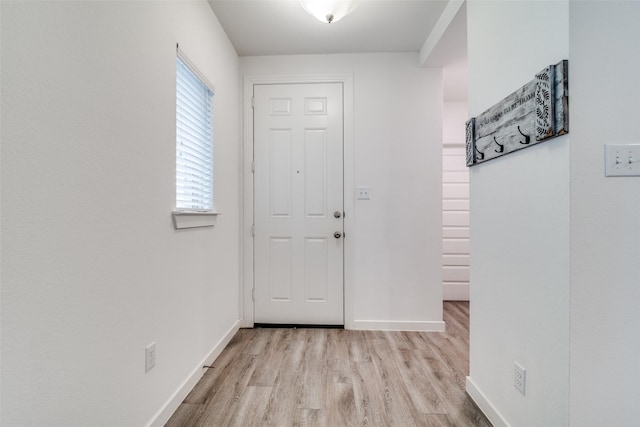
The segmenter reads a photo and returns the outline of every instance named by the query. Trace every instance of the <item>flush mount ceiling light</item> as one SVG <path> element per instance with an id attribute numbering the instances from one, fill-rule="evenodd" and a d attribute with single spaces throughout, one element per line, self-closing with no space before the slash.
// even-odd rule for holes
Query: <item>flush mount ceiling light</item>
<path id="1" fill-rule="evenodd" d="M 300 2 L 305 11 L 316 18 L 320 21 L 326 23 L 330 23 L 338 21 L 350 13 L 357 7 L 357 0 L 300 0 Z"/>

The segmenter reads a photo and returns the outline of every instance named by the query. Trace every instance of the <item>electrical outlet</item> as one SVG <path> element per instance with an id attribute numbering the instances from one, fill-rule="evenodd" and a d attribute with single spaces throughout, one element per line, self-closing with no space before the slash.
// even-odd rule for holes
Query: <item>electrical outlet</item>
<path id="1" fill-rule="evenodd" d="M 526 377 L 526 369 L 516 362 L 514 364 L 514 384 L 515 388 L 519 390 L 521 394 L 525 395 Z"/>
<path id="2" fill-rule="evenodd" d="M 150 344 L 145 348 L 145 372 L 147 372 L 154 368 L 156 363 L 156 343 L 154 342 Z"/>

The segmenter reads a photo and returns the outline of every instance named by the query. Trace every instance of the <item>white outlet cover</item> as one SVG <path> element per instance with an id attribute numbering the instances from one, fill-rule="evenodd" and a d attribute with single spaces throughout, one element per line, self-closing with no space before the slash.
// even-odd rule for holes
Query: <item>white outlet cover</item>
<path id="1" fill-rule="evenodd" d="M 154 342 L 150 344 L 145 348 L 145 372 L 149 372 L 151 369 L 155 367 L 156 361 L 156 343 Z"/>
<path id="2" fill-rule="evenodd" d="M 520 363 L 514 362 L 514 386 L 521 394 L 525 395 L 526 383 L 526 369 L 519 364 Z"/>

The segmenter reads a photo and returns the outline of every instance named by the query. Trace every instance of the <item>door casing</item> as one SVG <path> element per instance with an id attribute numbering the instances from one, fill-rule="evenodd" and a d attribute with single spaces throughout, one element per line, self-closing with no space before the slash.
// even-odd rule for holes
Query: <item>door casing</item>
<path id="1" fill-rule="evenodd" d="M 253 156 L 253 114 L 252 105 L 253 87 L 257 84 L 338 83 L 343 85 L 344 142 L 343 146 L 344 154 L 344 237 L 344 325 L 346 329 L 352 329 L 353 325 L 352 300 L 354 241 L 352 232 L 354 219 L 354 117 L 353 74 L 325 74 L 321 75 L 252 76 L 244 76 L 243 81 L 243 180 L 243 217 L 241 231 L 242 269 L 241 276 L 242 284 L 239 297 L 239 309 L 242 327 L 254 327 L 254 303 L 253 298 L 254 276 L 254 253 L 252 228 L 254 220 Z"/>

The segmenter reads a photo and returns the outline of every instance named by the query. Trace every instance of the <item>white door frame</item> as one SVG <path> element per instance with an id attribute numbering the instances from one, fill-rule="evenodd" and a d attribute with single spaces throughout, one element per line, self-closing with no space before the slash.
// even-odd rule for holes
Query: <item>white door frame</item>
<path id="1" fill-rule="evenodd" d="M 254 196 L 252 164 L 253 160 L 253 114 L 252 107 L 253 85 L 259 84 L 342 83 L 343 87 L 344 140 L 343 138 L 344 186 L 343 190 L 344 198 L 344 318 L 345 328 L 352 329 L 353 322 L 352 307 L 352 262 L 354 254 L 354 242 L 352 238 L 354 207 L 354 111 L 353 74 L 328 74 L 320 75 L 244 76 L 243 81 L 243 181 L 244 194 L 243 201 L 243 217 L 241 233 L 242 255 L 242 282 L 239 299 L 240 303 L 241 327 L 254 327 L 254 304 L 253 297 L 254 275 L 254 254 L 252 230 L 254 214 Z"/>

